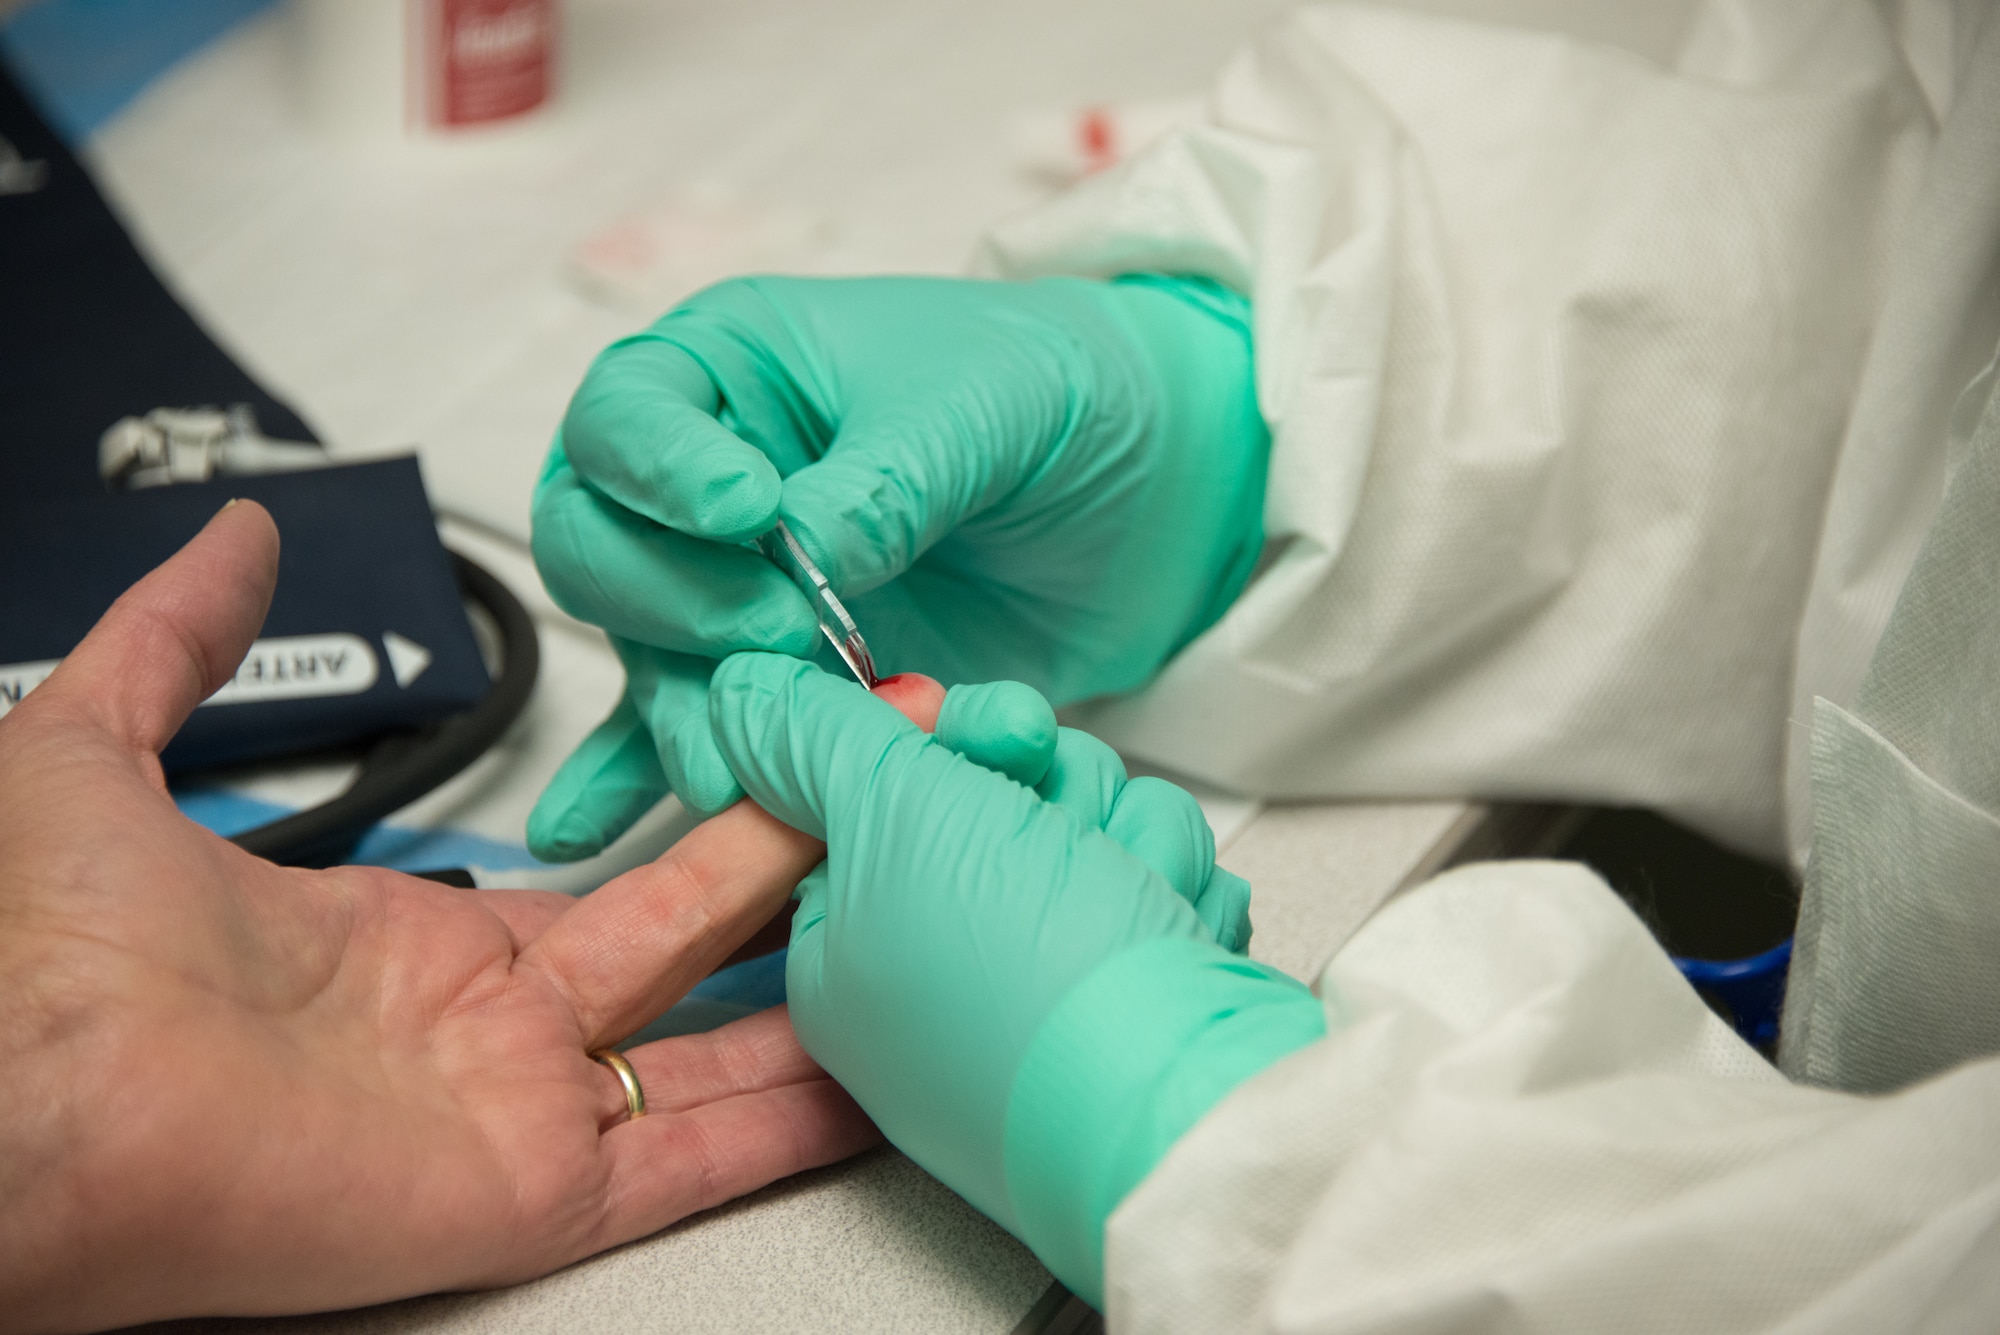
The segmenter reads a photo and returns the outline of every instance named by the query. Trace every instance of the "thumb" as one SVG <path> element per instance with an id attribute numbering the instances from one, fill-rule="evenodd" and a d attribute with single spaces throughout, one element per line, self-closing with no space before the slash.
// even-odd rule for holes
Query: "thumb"
<path id="1" fill-rule="evenodd" d="M 229 680 L 265 620 L 277 577 L 280 535 L 269 513 L 255 502 L 230 500 L 183 548 L 121 596 L 74 651 L 22 707 L 61 708 L 90 721 L 125 748 L 153 756 L 173 737 L 194 707 Z"/>
<path id="2" fill-rule="evenodd" d="M 786 1000 L 795 1033 L 809 1052 L 816 1046 L 822 1051 L 831 1051 L 824 1040 L 835 1036 L 823 1031 L 837 1027 L 837 1019 L 826 1015 L 825 992 L 829 874 L 824 860 L 798 885 L 798 906 L 793 918 L 785 966 Z"/>
<path id="3" fill-rule="evenodd" d="M 887 702 L 810 664 L 784 655 L 746 651 L 729 657 L 717 668 L 709 687 L 710 722 L 724 762 L 759 806 L 794 828 L 824 840 L 828 827 L 849 828 L 841 815 L 864 796 L 870 780 L 892 750 L 933 745 L 931 739 Z"/>

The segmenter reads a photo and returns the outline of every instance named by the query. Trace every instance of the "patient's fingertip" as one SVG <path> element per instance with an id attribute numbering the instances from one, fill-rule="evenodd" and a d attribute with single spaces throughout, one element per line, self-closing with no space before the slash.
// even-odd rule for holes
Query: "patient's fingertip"
<path id="1" fill-rule="evenodd" d="M 238 496 L 225 502 L 204 526 L 198 539 L 211 534 L 231 534 L 229 541 L 239 549 L 239 554 L 267 568 L 261 572 L 274 582 L 280 537 L 276 521 L 267 509 L 255 500 Z"/>
<path id="2" fill-rule="evenodd" d="M 937 729 L 940 712 L 948 694 L 940 682 L 922 673 L 900 673 L 880 680 L 873 691 L 876 696 L 895 707 L 907 718 L 925 731 L 934 733 Z"/>
<path id="3" fill-rule="evenodd" d="M 224 502 L 210 519 L 211 523 L 230 515 L 237 522 L 246 521 L 266 525 L 275 530 L 275 522 L 267 508 L 254 499 L 246 497 L 232 497 Z M 237 510 L 242 513 L 232 515 Z"/>

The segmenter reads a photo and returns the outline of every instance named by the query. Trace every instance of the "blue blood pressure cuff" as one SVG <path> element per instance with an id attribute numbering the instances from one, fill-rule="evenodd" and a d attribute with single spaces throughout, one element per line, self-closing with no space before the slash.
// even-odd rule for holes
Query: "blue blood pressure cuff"
<path id="1" fill-rule="evenodd" d="M 194 714 L 162 758 L 170 769 L 223 764 L 339 744 L 463 711 L 487 692 L 489 679 L 413 457 L 331 466 L 303 422 L 240 369 L 158 280 L 79 164 L 0 66 L 0 502 L 0 715 L 10 710 L 77 644 L 117 596 L 184 543 L 231 497 L 253 498 L 272 511 L 283 550 L 275 597 L 263 630 L 234 679 Z"/>
<path id="2" fill-rule="evenodd" d="M 311 471 L 235 478 L 107 496 L 59 499 L 23 516 L 0 502 L 0 577 L 7 585 L 0 627 L 0 714 L 48 674 L 119 594 L 182 545 L 232 496 L 256 500 L 272 512 L 282 537 L 279 579 L 269 616 L 234 679 L 194 713 L 162 757 L 169 770 L 221 764 L 333 745 L 462 711 L 483 696 L 489 681 L 448 561 L 439 543 L 415 461 L 405 458 Z"/>

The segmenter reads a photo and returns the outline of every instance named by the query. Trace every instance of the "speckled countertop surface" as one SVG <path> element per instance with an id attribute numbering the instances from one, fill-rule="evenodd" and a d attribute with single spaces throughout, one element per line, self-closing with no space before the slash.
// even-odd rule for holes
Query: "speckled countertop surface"
<path id="1" fill-rule="evenodd" d="M 469 1335 L 473 1332 L 625 1333 L 775 1331 L 1008 1332 L 1049 1285 L 1049 1275 L 1026 1249 L 893 1149 L 884 1148 L 778 1184 L 532 1283 L 494 1292 L 427 1297 L 352 1312 L 279 1320 L 191 1320 L 143 1328 L 153 1335 L 277 1330 L 292 1335 Z"/>

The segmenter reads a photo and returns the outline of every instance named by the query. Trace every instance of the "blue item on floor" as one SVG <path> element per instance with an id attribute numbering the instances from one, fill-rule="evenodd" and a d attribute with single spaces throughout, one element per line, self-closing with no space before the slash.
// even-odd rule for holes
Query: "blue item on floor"
<path id="1" fill-rule="evenodd" d="M 1673 962 L 1693 986 L 1719 999 L 1729 1008 L 1736 1031 L 1749 1043 L 1766 1050 L 1776 1043 L 1793 943 L 1790 937 L 1775 948 L 1752 957 L 1724 962 L 1673 957 Z"/>

